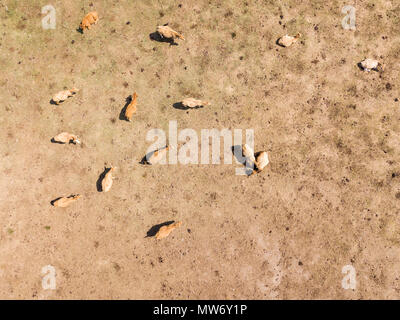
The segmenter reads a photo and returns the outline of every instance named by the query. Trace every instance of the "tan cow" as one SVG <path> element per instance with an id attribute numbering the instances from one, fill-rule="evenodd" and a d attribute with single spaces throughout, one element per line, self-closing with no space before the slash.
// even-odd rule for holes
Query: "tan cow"
<path id="1" fill-rule="evenodd" d="M 128 121 L 131 121 L 133 114 L 136 114 L 137 109 L 136 104 L 137 106 L 137 100 L 138 94 L 137 96 L 136 92 L 132 95 L 132 99 L 130 103 L 127 107 L 125 112 L 125 116 Z"/>
<path id="2" fill-rule="evenodd" d="M 110 190 L 113 183 L 113 181 L 112 172 L 117 168 L 115 167 L 111 167 L 105 175 L 104 179 L 102 181 L 102 190 L 103 192 L 107 192 Z"/>
<path id="3" fill-rule="evenodd" d="M 85 29 L 90 29 L 92 24 L 97 24 L 98 20 L 99 20 L 98 13 L 94 11 L 92 12 L 90 12 L 85 16 L 80 24 L 80 29 L 81 29 L 83 33 Z"/>
<path id="4" fill-rule="evenodd" d="M 278 44 L 284 47 L 288 47 L 297 42 L 300 37 L 301 37 L 301 33 L 298 33 L 294 36 L 285 35 L 278 39 Z"/>
<path id="5" fill-rule="evenodd" d="M 184 40 L 186 39 L 182 35 L 175 31 L 173 29 L 166 25 L 162 25 L 164 26 L 157 26 L 156 32 L 163 38 L 174 40 L 177 38 Z"/>
<path id="6" fill-rule="evenodd" d="M 183 222 L 180 221 L 164 226 L 161 227 L 155 236 L 157 240 L 160 239 L 167 237 L 175 228 L 179 227 L 182 223 Z"/>
<path id="7" fill-rule="evenodd" d="M 68 197 L 62 197 L 52 202 L 53 206 L 58 207 L 67 207 L 74 202 L 78 200 L 81 196 L 81 195 L 77 194 L 79 195 L 72 195 Z"/>
<path id="8" fill-rule="evenodd" d="M 59 103 L 64 101 L 75 94 L 80 90 L 76 88 L 74 88 L 70 90 L 64 90 L 57 93 L 52 97 L 52 101 L 56 104 L 58 105 Z"/>
<path id="9" fill-rule="evenodd" d="M 53 137 L 53 141 L 56 142 L 66 144 L 64 143 L 69 143 L 71 142 L 75 144 L 80 144 L 80 141 L 79 141 L 77 136 L 73 134 L 71 134 L 67 132 L 63 132 Z"/>

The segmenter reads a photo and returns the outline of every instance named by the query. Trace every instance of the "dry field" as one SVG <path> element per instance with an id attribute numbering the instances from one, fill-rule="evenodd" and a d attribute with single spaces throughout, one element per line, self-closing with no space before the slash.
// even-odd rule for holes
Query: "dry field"
<path id="1" fill-rule="evenodd" d="M 363 299 L 400 297 L 400 98 L 398 77 L 400 70 L 400 2 L 379 0 L 252 0 L 120 1 L 0 0 L 0 220 L 0 299 Z M 271 162 L 263 172 L 249 177 L 234 175 L 238 165 L 166 165 L 144 166 L 139 163 L 151 144 L 145 136 L 153 127 L 168 130 L 169 120 L 176 120 L 180 129 L 255 129 L 255 151 L 267 150 Z M 157 26 L 167 23 L 186 37 L 175 45 L 151 40 Z M 150 228 L 166 221 L 182 221 L 182 225 L 161 241 L 146 235 Z M 97 191 L 97 182 L 106 165 L 118 167 L 112 189 L 107 194 Z M 187 95 L 211 101 L 211 105 L 200 109 L 182 110 L 173 106 Z M 134 90 L 138 93 L 137 113 L 130 122 L 119 119 L 121 110 Z M 56 30 L 43 30 L 41 8 L 48 4 L 57 8 Z M 356 9 L 356 31 L 343 30 L 341 8 L 352 4 Z M 353 290 L 342 289 L 342 267 L 351 264 L 356 270 L 357 287 Z M 385 72 L 362 72 L 356 64 L 367 56 L 385 63 Z M 50 139 L 63 130 L 76 134 L 83 142 L 79 145 L 51 144 Z M 85 13 L 94 10 L 100 14 L 99 23 L 83 34 L 76 30 Z M 43 290 L 41 268 L 53 265 L 56 271 L 56 290 Z M 59 106 L 48 103 L 55 92 L 73 87 L 81 88 L 80 92 Z M 50 200 L 78 193 L 83 197 L 68 208 L 51 207 Z M 302 38 L 290 48 L 283 48 L 274 43 L 281 35 L 302 32 Z"/>

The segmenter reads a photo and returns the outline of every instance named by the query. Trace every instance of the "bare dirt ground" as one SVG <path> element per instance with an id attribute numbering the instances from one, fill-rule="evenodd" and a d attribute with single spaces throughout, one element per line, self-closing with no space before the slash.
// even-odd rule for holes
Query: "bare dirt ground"
<path id="1" fill-rule="evenodd" d="M 400 3 L 396 1 L 328 1 L 324 0 L 252 1 L 180 1 L 86 1 L 2 0 L 0 7 L 0 171 L 0 299 L 360 299 L 400 297 L 400 164 L 399 107 Z M 234 175 L 236 165 L 175 165 L 143 166 L 139 164 L 151 142 L 146 141 L 146 133 L 153 128 L 168 130 L 169 120 L 177 120 L 179 129 L 192 128 L 198 132 L 204 128 L 255 129 L 255 151 L 268 150 L 271 163 L 262 173 L 248 177 Z M 151 40 L 149 36 L 158 25 L 167 23 L 186 37 L 175 46 Z M 178 219 L 184 223 L 166 239 L 146 238 L 147 231 L 155 224 Z M 96 183 L 106 164 L 118 167 L 112 189 L 107 193 L 97 192 Z M 212 106 L 190 111 L 175 109 L 172 105 L 188 95 L 212 101 Z M 126 100 L 135 90 L 138 94 L 138 112 L 131 123 L 118 118 Z M 55 30 L 43 30 L 41 8 L 49 3 L 57 9 L 57 26 Z M 81 146 L 51 144 L 50 138 L 63 131 L 75 133 L 82 139 Z M 385 72 L 361 72 L 356 63 L 367 57 L 377 58 L 385 64 Z M 357 30 L 343 30 L 341 7 L 355 5 Z M 99 11 L 100 22 L 83 35 L 76 30 L 85 13 Z M 50 264 L 56 269 L 56 290 L 43 290 L 41 269 Z M 48 102 L 54 93 L 75 86 L 82 90 L 58 107 Z M 342 268 L 351 264 L 357 272 L 356 290 L 344 290 Z M 65 209 L 50 206 L 51 199 L 76 193 L 83 194 L 79 201 Z M 290 48 L 278 47 L 275 42 L 280 35 L 303 33 L 301 40 Z"/>

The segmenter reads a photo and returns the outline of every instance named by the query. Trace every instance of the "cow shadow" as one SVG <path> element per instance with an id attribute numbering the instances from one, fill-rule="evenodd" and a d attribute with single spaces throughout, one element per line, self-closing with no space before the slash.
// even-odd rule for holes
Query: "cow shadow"
<path id="1" fill-rule="evenodd" d="M 361 62 L 359 62 L 358 64 L 357 62 L 357 66 L 361 71 L 365 71 L 363 67 L 362 66 Z"/>
<path id="2" fill-rule="evenodd" d="M 65 144 L 65 143 L 54 140 L 54 139 L 53 137 L 50 141 L 52 142 L 50 143 L 59 144 Z"/>
<path id="3" fill-rule="evenodd" d="M 168 43 L 172 46 L 173 45 L 178 46 L 178 43 L 175 42 L 174 39 L 170 38 L 165 38 L 161 36 L 158 32 L 154 32 L 149 34 L 149 38 L 154 41 L 164 43 Z"/>
<path id="4" fill-rule="evenodd" d="M 54 206 L 54 203 L 58 200 L 62 198 L 63 197 L 59 197 L 51 201 L 50 202 L 51 205 Z"/>
<path id="5" fill-rule="evenodd" d="M 102 181 L 104 180 L 105 176 L 111 169 L 112 168 L 105 168 L 103 172 L 100 175 L 96 183 L 97 190 L 98 192 L 102 192 L 103 191 L 102 186 Z"/>
<path id="6" fill-rule="evenodd" d="M 121 111 L 119 117 L 120 120 L 129 122 L 129 121 L 126 117 L 125 115 L 127 108 L 131 102 L 132 101 L 132 97 L 131 95 L 124 100 L 126 101 L 124 106 Z"/>
<path id="7" fill-rule="evenodd" d="M 182 110 L 199 109 L 204 107 L 202 106 L 191 107 L 185 106 L 183 105 L 182 102 L 177 102 L 173 104 L 173 107 L 176 109 Z"/>
<path id="8" fill-rule="evenodd" d="M 243 155 L 243 150 L 241 145 L 235 145 L 231 147 L 231 150 L 234 156 L 238 162 L 244 166 L 245 166 L 245 174 L 248 176 L 252 175 L 255 171 L 255 164 L 251 162 L 250 164 Z M 260 153 L 260 152 L 256 153 L 255 152 L 255 157 Z"/>
<path id="9" fill-rule="evenodd" d="M 237 161 L 242 164 L 245 164 L 245 157 L 243 155 L 243 150 L 241 145 L 233 145 L 231 148 L 231 150 Z"/>
<path id="10" fill-rule="evenodd" d="M 153 150 L 155 151 L 152 151 L 148 153 L 143 157 L 139 163 L 139 164 L 146 165 L 150 165 L 150 164 L 147 159 L 151 159 L 149 158 L 158 150 Z"/>
<path id="11" fill-rule="evenodd" d="M 143 165 L 147 165 L 149 164 L 147 160 L 148 159 L 148 155 L 151 156 L 151 153 L 149 153 L 143 157 L 139 163 L 139 164 Z M 153 151 L 152 153 L 154 153 Z"/>
<path id="12" fill-rule="evenodd" d="M 143 157 L 139 163 L 139 164 L 146 165 L 150 165 L 150 164 L 147 159 L 151 159 L 150 158 L 155 152 L 160 151 L 168 147 L 168 144 L 167 146 L 161 147 L 152 151 L 148 153 Z"/>
<path id="13" fill-rule="evenodd" d="M 276 43 L 276 45 L 280 46 L 278 47 L 283 47 L 284 49 L 285 46 L 279 43 L 279 40 L 282 38 L 278 38 L 275 43 Z"/>

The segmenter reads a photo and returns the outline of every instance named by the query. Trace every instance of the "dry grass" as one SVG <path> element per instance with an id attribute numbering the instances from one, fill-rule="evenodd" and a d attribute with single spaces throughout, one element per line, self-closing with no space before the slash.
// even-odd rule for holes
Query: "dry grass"
<path id="1" fill-rule="evenodd" d="M 241 299 L 264 298 L 333 298 L 337 299 L 398 298 L 400 274 L 398 224 L 400 181 L 398 97 L 400 6 L 392 1 L 357 1 L 357 31 L 343 30 L 341 8 L 348 2 L 334 1 L 207 1 L 108 1 L 52 2 L 57 10 L 57 30 L 42 30 L 40 8 L 48 3 L 41 0 L 6 0 L 8 12 L 0 5 L 0 85 L 0 136 L 1 142 L 0 217 L 2 221 L 0 255 L 1 269 L 0 298 L 145 298 Z M 155 127 L 167 130 L 169 120 L 177 120 L 179 129 L 192 128 L 199 133 L 202 128 L 255 128 L 255 149 L 268 151 L 271 163 L 261 173 L 247 178 L 234 175 L 234 165 L 141 166 L 139 162 L 150 145 L 145 139 L 147 131 Z M 187 38 L 174 46 L 149 39 L 157 26 L 167 23 Z M 183 226 L 159 243 L 144 237 L 152 226 L 172 220 L 183 221 Z M 96 182 L 104 167 L 112 164 L 120 168 L 109 193 L 103 194 L 96 191 Z M 118 118 L 129 94 L 135 91 L 139 94 L 138 111 L 131 124 Z M 57 291 L 44 291 L 41 286 L 41 267 L 52 264 L 57 270 Z M 342 267 L 351 263 L 357 270 L 358 290 L 348 291 L 341 289 Z M 172 106 L 187 96 L 213 101 L 210 107 L 194 110 L 179 110 Z M 356 64 L 367 56 L 381 60 L 387 65 L 383 74 L 361 72 Z M 61 212 L 50 206 L 50 201 L 60 195 L 81 193 L 83 198 Z M 83 140 L 81 146 L 50 144 L 51 137 L 62 131 L 72 132 Z M 58 106 L 48 104 L 53 93 L 71 87 L 81 88 L 80 93 Z M 76 30 L 85 13 L 95 10 L 100 14 L 99 23 L 83 35 Z M 304 36 L 291 48 L 281 48 L 274 43 L 281 35 L 301 32 Z"/>

